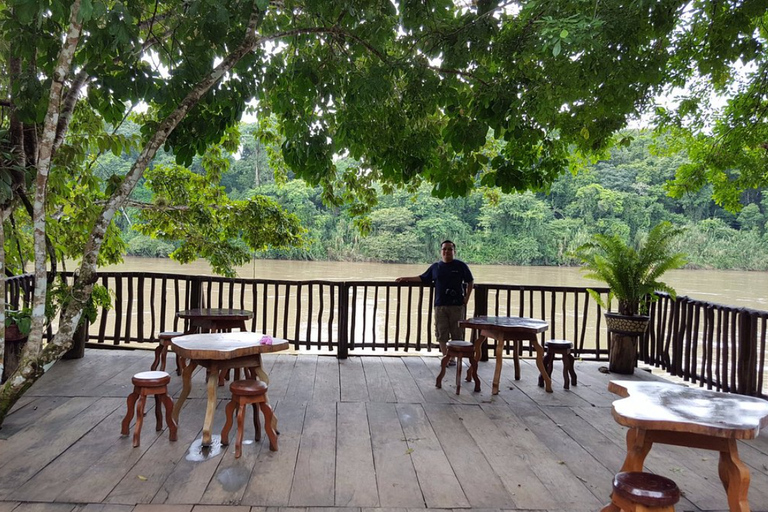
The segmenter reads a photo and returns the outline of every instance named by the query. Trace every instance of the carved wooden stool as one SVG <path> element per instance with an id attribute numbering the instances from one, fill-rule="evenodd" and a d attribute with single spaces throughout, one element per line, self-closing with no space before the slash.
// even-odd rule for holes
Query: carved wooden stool
<path id="1" fill-rule="evenodd" d="M 162 418 L 161 405 L 165 406 L 166 418 L 170 434 L 169 439 L 175 442 L 177 438 L 177 423 L 172 419 L 173 403 L 167 392 L 167 385 L 170 381 L 170 375 L 163 371 L 149 371 L 135 374 L 132 378 L 134 389 L 127 399 L 127 413 L 122 422 L 122 435 L 128 435 L 130 423 L 135 413 L 137 417 L 134 429 L 133 446 L 137 448 L 140 444 L 140 434 L 143 422 L 146 396 L 155 395 L 156 432 L 162 430 Z"/>
<path id="2" fill-rule="evenodd" d="M 184 334 L 183 332 L 171 331 L 167 331 L 158 333 L 159 346 L 155 350 L 155 357 L 151 367 L 153 371 L 158 369 L 158 365 L 161 371 L 165 371 L 166 367 L 167 352 L 171 344 L 171 340 L 176 337 Z M 176 355 L 176 374 L 180 376 L 184 367 L 184 363 L 183 359 Z"/>
<path id="3" fill-rule="evenodd" d="M 456 395 L 460 394 L 462 365 L 462 357 L 468 357 L 470 362 L 470 367 L 468 371 L 466 380 L 469 382 L 474 378 L 475 384 L 474 392 L 480 392 L 480 382 L 477 373 L 477 362 L 474 356 L 474 344 L 470 342 L 461 340 L 452 340 L 447 343 L 446 355 L 442 358 L 441 365 L 441 370 L 436 380 L 436 388 L 442 388 L 441 384 L 447 368 L 448 364 L 452 357 L 456 357 Z"/>
<path id="4" fill-rule="evenodd" d="M 544 345 L 546 353 L 543 359 L 543 363 L 548 374 L 551 376 L 553 371 L 553 363 L 557 354 L 562 355 L 563 367 L 564 388 L 569 389 L 571 379 L 574 385 L 577 385 L 577 376 L 574 367 L 574 358 L 571 352 L 573 346 L 572 342 L 565 340 L 553 340 L 545 341 Z M 544 380 L 542 376 L 539 376 L 538 383 L 538 387 L 544 387 Z"/>
<path id="5" fill-rule="evenodd" d="M 610 504 L 603 508 L 601 512 L 674 512 L 674 506 L 680 499 L 680 490 L 674 481 L 659 475 L 642 472 L 620 472 L 614 478 Z"/>
<path id="6" fill-rule="evenodd" d="M 221 433 L 221 445 L 229 445 L 228 435 L 233 423 L 234 410 L 237 409 L 237 432 L 235 446 L 235 459 L 241 456 L 244 431 L 244 421 L 246 406 L 250 403 L 253 407 L 253 420 L 256 433 L 254 438 L 257 442 L 261 440 L 261 432 L 258 407 L 264 415 L 264 422 L 265 430 L 270 442 L 270 451 L 278 451 L 277 435 L 273 427 L 273 412 L 266 395 L 268 388 L 267 384 L 259 380 L 246 379 L 233 381 L 230 385 L 232 397 L 225 409 L 226 421 Z"/>

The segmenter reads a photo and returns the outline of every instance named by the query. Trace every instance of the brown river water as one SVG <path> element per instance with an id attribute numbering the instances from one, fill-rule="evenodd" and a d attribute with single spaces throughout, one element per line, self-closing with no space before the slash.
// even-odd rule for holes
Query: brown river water
<path id="1" fill-rule="evenodd" d="M 715 270 L 672 270 L 662 279 L 673 287 L 679 295 L 721 304 L 768 311 L 768 272 L 725 271 Z M 420 275 L 428 266 L 424 264 L 393 264 L 358 262 L 293 261 L 271 260 L 255 260 L 249 264 L 237 268 L 238 277 L 246 278 L 293 280 L 351 280 L 390 281 L 400 276 Z M 578 267 L 551 267 L 471 265 L 471 269 L 477 283 L 489 283 L 523 285 L 570 286 L 603 286 L 602 283 L 584 278 Z M 169 259 L 128 257 L 121 264 L 103 268 L 102 270 L 119 271 L 155 272 L 194 275 L 212 275 L 209 264 L 205 260 L 183 265 Z"/>

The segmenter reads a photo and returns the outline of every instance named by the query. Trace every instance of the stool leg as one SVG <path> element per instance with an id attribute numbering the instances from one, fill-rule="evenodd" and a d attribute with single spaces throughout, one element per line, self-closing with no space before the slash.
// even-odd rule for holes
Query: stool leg
<path id="1" fill-rule="evenodd" d="M 441 362 L 441 370 L 436 380 L 436 388 L 440 389 L 441 387 L 441 383 L 446 371 L 447 366 L 450 359 L 450 356 L 446 354 L 443 358 Z"/>
<path id="2" fill-rule="evenodd" d="M 242 443 L 244 435 L 244 418 L 245 414 L 246 404 L 241 402 L 238 406 L 237 417 L 237 430 L 235 448 L 235 458 L 240 458 L 242 451 Z"/>
<path id="3" fill-rule="evenodd" d="M 478 361 L 473 355 L 470 359 L 470 372 L 475 383 L 474 392 L 481 392 L 481 386 L 477 371 L 478 367 Z"/>
<path id="4" fill-rule="evenodd" d="M 125 417 L 122 422 L 121 435 L 129 435 L 129 427 L 130 423 L 134 416 L 135 410 L 136 401 L 139 395 L 138 389 L 134 386 L 134 391 L 130 393 L 127 399 L 127 412 Z"/>
<path id="5" fill-rule="evenodd" d="M 161 354 L 163 347 L 163 343 L 161 340 L 160 343 L 154 350 L 155 355 L 154 356 L 154 360 L 150 368 L 153 372 L 156 370 L 160 362 L 161 358 Z"/>
<path id="6" fill-rule="evenodd" d="M 140 434 L 143 423 L 145 405 L 146 401 L 146 394 L 141 393 L 138 399 L 137 404 L 136 412 L 137 416 L 136 423 L 134 429 L 133 443 L 133 447 L 138 447 L 140 444 Z"/>
<path id="7" fill-rule="evenodd" d="M 178 355 L 178 354 L 175 355 L 176 361 L 176 374 L 180 376 L 186 366 L 186 360 Z"/>
<path id="8" fill-rule="evenodd" d="M 172 416 L 173 407 L 173 403 L 171 399 L 166 392 L 160 395 L 160 399 L 165 408 L 166 422 L 168 426 L 169 432 L 169 441 L 177 441 L 177 425 Z"/>
<path id="9" fill-rule="evenodd" d="M 564 352 L 562 356 L 563 371 L 564 389 L 569 389 L 570 387 L 570 379 L 568 370 L 567 365 L 567 357 Z"/>
<path id="10" fill-rule="evenodd" d="M 261 441 L 261 429 L 259 415 L 259 410 L 258 403 L 252 403 L 253 413 L 253 422 L 255 430 L 255 441 L 257 442 Z"/>
<path id="11" fill-rule="evenodd" d="M 225 446 L 229 444 L 229 433 L 233 424 L 233 418 L 235 409 L 237 404 L 234 396 L 227 404 L 225 408 L 225 416 L 226 420 L 223 428 L 221 432 L 221 444 Z"/>
<path id="12" fill-rule="evenodd" d="M 568 362 L 568 369 L 573 385 L 577 385 L 577 376 L 575 370 L 575 359 L 569 350 L 567 354 Z"/>
<path id="13" fill-rule="evenodd" d="M 275 432 L 272 427 L 273 411 L 270 405 L 266 402 L 259 403 L 261 411 L 264 415 L 265 430 L 270 442 L 270 451 L 278 451 L 278 441 L 277 436 Z"/>
<path id="14" fill-rule="evenodd" d="M 456 365 L 456 394 L 459 395 L 460 393 L 461 384 L 462 362 L 462 356 L 458 355 L 456 358 L 457 367 Z"/>
<path id="15" fill-rule="evenodd" d="M 154 395 L 155 399 L 155 407 L 156 427 L 156 431 L 161 431 L 163 426 L 162 421 L 162 417 L 161 402 L 160 393 Z"/>
<path id="16" fill-rule="evenodd" d="M 547 349 L 544 356 L 543 360 L 543 364 L 547 373 L 551 378 L 552 370 L 552 361 L 553 355 L 549 349 Z M 544 381 L 543 376 L 539 375 L 538 380 L 538 387 L 544 387 Z"/>
<path id="17" fill-rule="evenodd" d="M 167 353 L 170 342 L 169 340 L 163 340 L 163 342 L 160 356 L 161 360 L 160 367 L 161 371 L 165 371 L 167 360 Z"/>

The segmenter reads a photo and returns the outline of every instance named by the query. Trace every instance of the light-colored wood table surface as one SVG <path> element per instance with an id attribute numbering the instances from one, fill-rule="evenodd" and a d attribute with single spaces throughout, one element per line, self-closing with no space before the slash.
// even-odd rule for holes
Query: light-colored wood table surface
<path id="1" fill-rule="evenodd" d="M 191 389 L 191 377 L 194 370 L 198 365 L 208 369 L 207 390 L 207 405 L 203 431 L 203 446 L 211 445 L 211 431 L 217 399 L 218 375 L 222 370 L 235 369 L 248 369 L 266 383 L 270 381 L 263 368 L 261 354 L 285 350 L 289 348 L 289 341 L 273 337 L 272 344 L 261 344 L 263 334 L 244 331 L 240 332 L 191 334 L 177 337 L 171 341 L 174 352 L 190 361 L 182 373 L 183 387 L 180 395 L 174 406 L 173 417 L 178 424 L 180 411 Z"/>
<path id="2" fill-rule="evenodd" d="M 479 316 L 459 322 L 460 327 L 464 328 L 477 329 L 483 337 L 489 337 L 496 340 L 496 366 L 493 381 L 492 394 L 495 395 L 499 393 L 500 378 L 503 358 L 503 351 L 506 340 L 512 341 L 513 349 L 515 376 L 515 380 L 520 380 L 520 365 L 519 360 L 520 346 L 518 342 L 522 340 L 528 340 L 536 351 L 536 363 L 545 383 L 546 392 L 552 392 L 551 380 L 543 364 L 544 351 L 538 340 L 537 334 L 544 332 L 549 328 L 547 321 L 521 317 L 501 317 Z M 483 338 L 479 336 L 475 342 L 475 357 L 479 362 Z"/>
<path id="3" fill-rule="evenodd" d="M 768 401 L 753 397 L 712 391 L 664 382 L 610 381 L 608 390 L 624 398 L 613 402 L 612 415 L 619 424 L 629 427 L 627 435 L 627 454 L 621 471 L 641 471 L 646 457 L 654 443 L 659 443 L 718 451 L 720 453 L 718 471 L 727 495 L 730 512 L 750 512 L 747 496 L 750 480 L 749 470 L 738 456 L 737 439 L 747 440 L 756 438 L 762 428 L 768 426 Z M 610 505 L 603 508 L 604 512 L 618 510 Z"/>
<path id="4" fill-rule="evenodd" d="M 245 322 L 253 317 L 253 312 L 248 310 L 224 308 L 194 308 L 192 309 L 177 311 L 176 316 L 189 322 L 191 332 L 213 332 L 224 331 L 238 328 L 243 331 L 247 330 Z"/>

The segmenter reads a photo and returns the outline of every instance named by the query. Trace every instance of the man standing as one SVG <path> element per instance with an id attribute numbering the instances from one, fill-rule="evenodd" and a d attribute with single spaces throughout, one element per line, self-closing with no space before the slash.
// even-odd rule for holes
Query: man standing
<path id="1" fill-rule="evenodd" d="M 449 240 L 444 240 L 441 245 L 441 260 L 432 264 L 424 273 L 419 276 L 397 278 L 395 282 L 418 282 L 434 284 L 435 288 L 434 303 L 435 333 L 436 338 L 439 343 L 441 352 L 445 355 L 447 351 L 446 345 L 449 339 L 454 340 L 461 340 L 464 336 L 463 330 L 459 326 L 459 322 L 465 319 L 466 309 L 473 287 L 473 277 L 469 268 L 463 261 L 454 258 L 455 254 L 455 244 Z M 452 360 L 451 365 L 456 365 Z"/>

